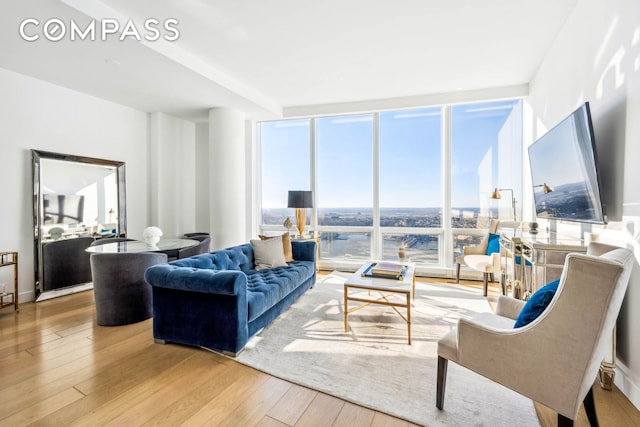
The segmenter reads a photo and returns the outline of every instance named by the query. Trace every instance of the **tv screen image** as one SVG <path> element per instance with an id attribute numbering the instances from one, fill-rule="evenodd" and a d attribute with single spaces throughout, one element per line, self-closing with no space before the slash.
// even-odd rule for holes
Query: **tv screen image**
<path id="1" fill-rule="evenodd" d="M 529 147 L 529 156 L 532 178 L 536 215 L 540 218 L 602 224 L 606 223 L 606 216 L 600 190 L 600 181 L 598 173 L 596 149 L 589 104 L 585 103 L 579 108 L 540 138 Z"/>
<path id="2" fill-rule="evenodd" d="M 79 224 L 83 222 L 84 210 L 84 195 L 78 195 L 43 194 L 44 218 L 43 222 L 45 225 L 50 224 Z"/>

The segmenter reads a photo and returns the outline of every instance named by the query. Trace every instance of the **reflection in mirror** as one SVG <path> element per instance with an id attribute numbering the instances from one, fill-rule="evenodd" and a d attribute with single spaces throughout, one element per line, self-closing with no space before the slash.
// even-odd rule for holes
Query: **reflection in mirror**
<path id="1" fill-rule="evenodd" d="M 100 233 L 105 234 L 117 234 L 117 217 L 115 209 L 118 205 L 117 188 L 117 172 L 116 167 L 79 163 L 49 159 L 41 159 L 40 163 L 43 212 L 43 226 L 42 231 L 44 240 L 55 239 L 50 230 L 61 231 L 64 236 Z"/>
<path id="2" fill-rule="evenodd" d="M 125 182 L 124 163 L 120 162 L 32 150 L 34 194 L 34 241 L 35 247 L 36 301 L 77 291 L 81 287 L 90 289 L 91 275 L 88 254 L 85 250 L 94 240 L 114 236 L 126 236 Z"/>

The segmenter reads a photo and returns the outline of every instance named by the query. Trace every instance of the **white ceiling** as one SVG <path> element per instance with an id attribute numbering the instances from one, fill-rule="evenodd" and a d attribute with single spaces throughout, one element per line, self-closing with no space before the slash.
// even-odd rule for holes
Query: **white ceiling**
<path id="1" fill-rule="evenodd" d="M 0 5 L 0 67 L 148 112 L 160 111 L 195 121 L 205 120 L 209 108 L 222 106 L 243 110 L 252 118 L 275 118 L 281 116 L 284 108 L 476 90 L 528 83 L 578 0 L 354 0 L 31 0 L 5 1 Z M 52 18 L 59 18 L 69 26 L 72 20 L 84 28 L 92 19 L 115 18 L 124 23 L 130 18 L 143 35 L 145 18 L 177 18 L 180 37 L 176 42 L 119 40 L 117 34 L 106 41 L 83 40 L 51 42 L 43 37 L 34 42 L 23 41 L 18 31 L 21 21 L 33 17 L 41 22 L 40 28 L 28 27 L 31 34 L 42 34 L 43 23 Z"/>

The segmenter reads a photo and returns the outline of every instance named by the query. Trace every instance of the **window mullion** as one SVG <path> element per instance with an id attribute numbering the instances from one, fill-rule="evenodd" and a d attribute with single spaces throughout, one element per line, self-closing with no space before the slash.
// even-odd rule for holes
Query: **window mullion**
<path id="1" fill-rule="evenodd" d="M 261 227 L 263 223 L 262 211 L 263 213 L 262 198 L 262 193 L 263 169 L 261 153 L 262 155 L 262 142 L 261 127 L 258 122 L 253 122 L 253 129 L 255 133 L 255 137 L 252 142 L 251 148 L 252 148 L 251 152 L 253 164 L 252 187 L 252 197 L 254 217 L 250 235 L 255 235 L 262 231 Z"/>
<path id="2" fill-rule="evenodd" d="M 310 189 L 312 190 L 313 202 L 313 208 L 311 209 L 310 228 L 313 230 L 317 230 L 318 226 L 317 205 L 318 182 L 317 159 L 316 127 L 316 118 L 310 118 L 310 133 L 309 137 L 310 147 Z"/>
<path id="3" fill-rule="evenodd" d="M 453 243 L 451 214 L 452 210 L 451 201 L 451 145 L 452 140 L 451 119 L 451 106 L 444 106 L 442 112 L 442 156 L 443 210 L 441 218 L 442 222 L 443 234 L 440 245 L 440 255 L 439 260 L 441 266 L 449 266 L 453 264 Z"/>
<path id="4" fill-rule="evenodd" d="M 380 196 L 379 198 L 380 157 L 379 124 L 380 115 L 376 112 L 373 116 L 373 227 L 371 243 L 372 241 L 372 255 L 374 259 L 382 259 L 382 234 L 380 228 Z"/>

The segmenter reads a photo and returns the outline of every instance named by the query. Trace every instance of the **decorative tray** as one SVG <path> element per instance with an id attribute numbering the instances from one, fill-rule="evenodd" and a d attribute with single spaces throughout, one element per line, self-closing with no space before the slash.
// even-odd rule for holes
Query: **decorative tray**
<path id="1" fill-rule="evenodd" d="M 369 265 L 362 273 L 362 277 L 368 277 L 383 278 L 399 280 L 403 280 L 406 273 L 408 267 L 405 265 L 383 262 L 378 263 L 374 262 Z"/>

